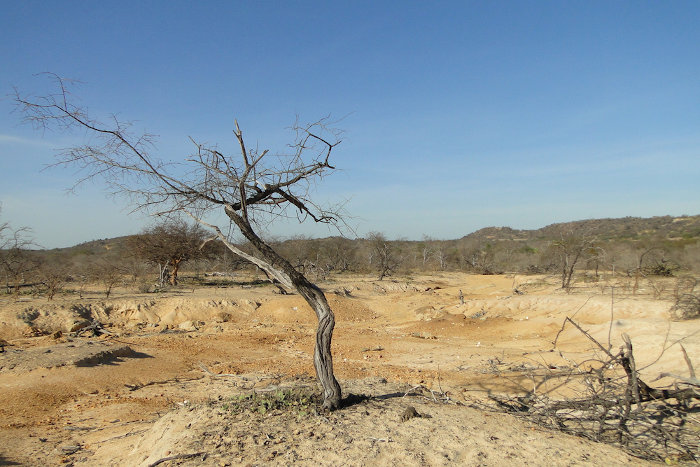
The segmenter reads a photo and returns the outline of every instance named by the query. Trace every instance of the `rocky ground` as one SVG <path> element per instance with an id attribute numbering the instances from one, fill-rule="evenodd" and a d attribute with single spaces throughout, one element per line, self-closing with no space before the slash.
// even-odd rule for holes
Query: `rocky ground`
<path id="1" fill-rule="evenodd" d="M 640 465 L 644 463 L 617 448 L 541 428 L 526 420 L 495 411 L 488 396 L 532 392 L 532 369 L 559 368 L 592 355 L 594 344 L 574 328 L 562 327 L 565 316 L 572 317 L 597 339 L 619 348 L 623 332 L 631 336 L 642 377 L 651 382 L 662 372 L 686 375 L 688 370 L 678 345 L 670 345 L 681 340 L 692 361 L 700 360 L 700 320 L 669 321 L 670 297 L 654 298 L 642 288 L 634 293 L 613 282 L 580 288 L 569 294 L 557 289 L 556 279 L 539 276 L 479 276 L 451 273 L 378 281 L 370 277 L 339 276 L 322 283 L 338 319 L 333 348 L 336 374 L 348 399 L 348 407 L 333 413 L 320 413 L 312 405 L 235 410 L 240 400 L 254 394 L 284 394 L 284 388 L 314 388 L 312 358 L 315 317 L 300 297 L 276 295 L 273 287 L 248 284 L 178 290 L 160 294 L 134 294 L 123 290 L 107 300 L 97 294 L 59 297 L 50 302 L 43 298 L 0 297 L 0 336 L 10 343 L 0 355 L 0 465 L 368 465 Z M 539 393 L 562 394 L 567 392 L 554 381 L 536 386 Z M 671 383 L 667 377 L 653 382 L 659 387 Z M 618 285 L 612 297 L 609 287 Z"/>

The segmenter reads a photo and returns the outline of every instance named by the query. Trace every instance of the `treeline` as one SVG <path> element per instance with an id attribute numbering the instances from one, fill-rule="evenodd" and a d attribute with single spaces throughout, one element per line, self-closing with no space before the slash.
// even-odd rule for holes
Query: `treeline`
<path id="1" fill-rule="evenodd" d="M 565 268 L 590 271 L 594 274 L 609 271 L 630 275 L 638 273 L 669 276 L 682 272 L 700 273 L 700 244 L 697 236 L 689 238 L 669 238 L 650 232 L 637 238 L 604 238 L 590 231 L 564 224 L 559 226 L 550 236 L 523 240 L 516 239 L 486 238 L 480 235 L 470 235 L 457 240 L 438 240 L 427 238 L 418 241 L 400 240 L 389 241 L 382 234 L 374 233 L 363 239 L 351 240 L 339 237 L 313 239 L 300 237 L 280 242 L 275 246 L 294 264 L 309 271 L 320 271 L 375 273 L 379 276 L 397 273 L 444 271 L 461 271 L 479 274 L 526 273 L 558 273 Z"/>
<path id="2" fill-rule="evenodd" d="M 664 217 L 647 219 L 633 218 L 592 220 L 552 225 L 536 230 L 519 230 L 489 227 L 455 240 L 439 240 L 426 237 L 420 240 L 391 240 L 381 233 L 374 232 L 361 239 L 334 237 L 319 239 L 300 237 L 282 240 L 269 240 L 270 244 L 297 268 L 315 280 L 323 280 L 333 273 L 347 272 L 373 274 L 379 279 L 396 274 L 441 271 L 461 271 L 479 274 L 526 273 L 559 275 L 563 288 L 571 287 L 575 273 L 584 272 L 595 279 L 604 274 L 626 275 L 631 277 L 700 274 L 700 216 L 678 218 Z M 18 292 L 25 288 L 40 288 L 51 298 L 60 290 L 68 289 L 79 292 L 88 284 L 100 284 L 107 296 L 116 285 L 130 284 L 144 292 L 177 284 L 181 270 L 196 278 L 213 272 L 225 276 L 244 269 L 256 269 L 253 265 L 233 255 L 218 242 L 205 242 L 210 233 L 199 227 L 178 220 L 155 225 L 136 235 L 89 242 L 69 248 L 50 250 L 35 250 L 25 230 L 13 230 L 5 223 L 0 230 L 0 268 L 6 292 Z"/>

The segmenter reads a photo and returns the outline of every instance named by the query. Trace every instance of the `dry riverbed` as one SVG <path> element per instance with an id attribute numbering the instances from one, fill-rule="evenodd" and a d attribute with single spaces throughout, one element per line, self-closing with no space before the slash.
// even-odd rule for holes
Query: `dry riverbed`
<path id="1" fill-rule="evenodd" d="M 592 342 L 570 325 L 559 334 L 556 350 L 552 344 L 566 317 L 572 317 L 597 339 L 619 348 L 623 332 L 631 336 L 642 377 L 651 382 L 662 372 L 687 374 L 687 368 L 678 345 L 668 346 L 680 339 L 692 361 L 700 361 L 700 320 L 669 321 L 670 300 L 652 298 L 641 289 L 634 294 L 617 291 L 613 301 L 609 289 L 598 285 L 566 293 L 556 288 L 556 279 L 539 276 L 480 276 L 451 273 L 379 281 L 363 276 L 338 276 L 322 285 L 337 316 L 333 349 L 336 374 L 348 398 L 348 406 L 334 413 L 320 413 L 310 404 L 241 409 L 240 403 L 253 394 L 278 396 L 290 388 L 314 390 L 312 358 L 315 317 L 299 296 L 278 296 L 270 286 L 239 286 L 183 289 L 158 295 L 121 292 L 107 300 L 96 295 L 81 299 L 60 296 L 56 300 L 0 298 L 0 336 L 11 344 L 0 356 L 0 465 L 364 465 L 641 465 L 645 463 L 613 447 L 538 427 L 524 419 L 491 410 L 489 394 L 522 394 L 533 389 L 527 369 L 543 366 L 555 368 L 592 353 Z M 104 327 L 80 332 L 96 320 Z M 553 386 L 542 386 L 539 391 L 563 391 Z"/>

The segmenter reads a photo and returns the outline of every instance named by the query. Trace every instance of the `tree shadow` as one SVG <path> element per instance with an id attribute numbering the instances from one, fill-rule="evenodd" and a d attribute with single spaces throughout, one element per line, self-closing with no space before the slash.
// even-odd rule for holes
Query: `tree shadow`
<path id="1" fill-rule="evenodd" d="M 356 394 L 348 394 L 340 401 L 340 410 L 345 409 L 362 403 L 371 399 L 372 399 L 372 396 L 361 394 L 360 395 Z"/>
<path id="2" fill-rule="evenodd" d="M 134 359 L 151 358 L 155 358 L 148 354 L 134 351 L 128 347 L 124 349 L 119 349 L 115 352 L 110 351 L 100 352 L 100 353 L 75 362 L 75 367 L 92 367 L 100 365 L 115 365 L 124 362 L 126 358 Z"/>
<path id="3" fill-rule="evenodd" d="M 408 396 L 417 396 L 421 394 L 410 389 L 408 392 L 395 392 L 373 396 L 364 394 L 349 394 L 341 400 L 340 409 L 344 409 L 370 401 L 374 400 L 379 401 L 387 400 L 397 398 L 402 398 Z"/>
<path id="4" fill-rule="evenodd" d="M 11 466 L 22 465 L 21 463 L 12 461 L 1 455 L 0 456 L 0 466 Z"/>

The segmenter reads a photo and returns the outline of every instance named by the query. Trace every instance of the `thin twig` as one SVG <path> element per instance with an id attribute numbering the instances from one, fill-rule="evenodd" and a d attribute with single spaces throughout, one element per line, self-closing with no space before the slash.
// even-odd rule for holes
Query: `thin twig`
<path id="1" fill-rule="evenodd" d="M 689 369 L 690 377 L 692 379 L 696 379 L 696 376 L 693 365 L 686 351 L 686 350 L 682 344 L 679 344 L 685 361 Z"/>
<path id="2" fill-rule="evenodd" d="M 201 456 L 205 454 L 205 452 L 196 452 L 198 453 L 180 454 L 163 458 L 162 458 L 153 463 L 149 464 L 149 467 L 154 467 L 162 463 L 174 460 L 181 459 L 186 459 Z"/>

